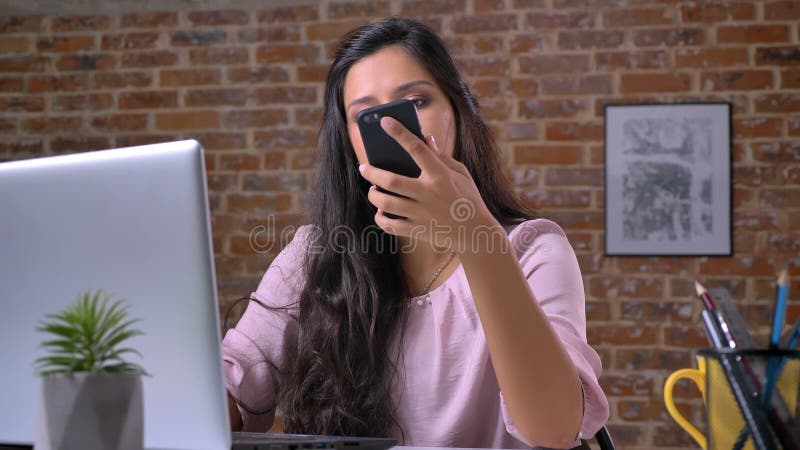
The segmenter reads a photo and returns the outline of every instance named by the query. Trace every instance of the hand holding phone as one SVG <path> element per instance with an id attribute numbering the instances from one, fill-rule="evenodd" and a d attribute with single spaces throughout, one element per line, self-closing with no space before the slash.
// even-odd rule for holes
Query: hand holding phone
<path id="1" fill-rule="evenodd" d="M 373 166 L 405 176 L 415 178 L 420 175 L 421 170 L 410 155 L 402 146 L 383 130 L 380 123 L 382 117 L 388 116 L 397 120 L 420 139 L 424 141 L 414 104 L 411 100 L 403 99 L 396 101 L 371 107 L 359 112 L 356 119 L 369 163 Z M 379 191 L 398 196 L 400 195 L 384 189 L 378 186 Z M 388 218 L 406 218 L 389 213 L 384 213 Z"/>

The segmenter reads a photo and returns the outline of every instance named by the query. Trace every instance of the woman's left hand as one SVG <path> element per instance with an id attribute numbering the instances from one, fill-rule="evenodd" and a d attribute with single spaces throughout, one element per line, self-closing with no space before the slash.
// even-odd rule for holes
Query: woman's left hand
<path id="1" fill-rule="evenodd" d="M 407 177 L 366 164 L 360 166 L 361 175 L 372 184 L 367 199 L 378 208 L 375 218 L 375 223 L 387 233 L 423 240 L 459 253 L 471 252 L 476 231 L 489 232 L 500 225 L 487 208 L 467 168 L 449 154 L 438 149 L 432 135 L 428 136 L 424 142 L 397 121 L 388 116 L 381 119 L 382 128 L 405 149 L 421 169 L 419 178 Z M 404 198 L 378 191 L 375 186 L 404 196 Z M 384 212 L 406 217 L 396 219 L 385 217 Z"/>

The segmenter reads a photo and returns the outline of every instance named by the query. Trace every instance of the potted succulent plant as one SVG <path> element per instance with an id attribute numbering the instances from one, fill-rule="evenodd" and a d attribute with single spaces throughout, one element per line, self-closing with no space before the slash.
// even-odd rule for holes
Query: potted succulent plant
<path id="1" fill-rule="evenodd" d="M 139 320 L 128 318 L 128 309 L 122 300 L 111 301 L 112 297 L 99 290 L 93 293 L 88 292 L 78 297 L 77 301 L 58 313 L 46 315 L 38 330 L 54 337 L 41 345 L 47 353 L 36 360 L 37 370 L 42 377 L 36 449 L 135 449 L 142 450 L 144 442 L 144 427 L 142 375 L 146 374 L 142 366 L 126 361 L 123 357 L 132 354 L 140 355 L 135 349 L 121 346 L 130 338 L 144 333 L 131 327 Z"/>

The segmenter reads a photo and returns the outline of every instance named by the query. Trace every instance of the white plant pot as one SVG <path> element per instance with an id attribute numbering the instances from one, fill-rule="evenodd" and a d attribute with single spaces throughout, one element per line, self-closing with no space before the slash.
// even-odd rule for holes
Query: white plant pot
<path id="1" fill-rule="evenodd" d="M 45 450 L 64 450 L 71 449 L 94 450 L 143 450 L 144 439 L 143 389 L 141 375 L 135 374 L 96 374 L 79 373 L 71 375 L 61 374 L 43 377 L 41 383 L 37 432 L 35 448 Z"/>

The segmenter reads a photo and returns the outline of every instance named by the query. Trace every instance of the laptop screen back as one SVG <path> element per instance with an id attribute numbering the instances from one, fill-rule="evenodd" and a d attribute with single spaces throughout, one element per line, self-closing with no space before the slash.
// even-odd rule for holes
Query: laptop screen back
<path id="1" fill-rule="evenodd" d="M 31 444 L 35 438 L 39 385 L 33 363 L 42 353 L 39 344 L 46 336 L 34 330 L 45 314 L 60 310 L 88 290 L 102 289 L 128 301 L 131 316 L 143 320 L 137 325 L 145 334 L 128 342 L 144 356 L 130 360 L 140 364 L 153 376 L 144 378 L 145 446 L 151 448 L 195 449 L 199 448 L 230 449 L 230 436 L 222 376 L 219 325 L 203 153 L 196 140 L 170 143 L 46 158 L 0 164 L 0 352 L 3 368 L 0 372 L 0 444 Z"/>

